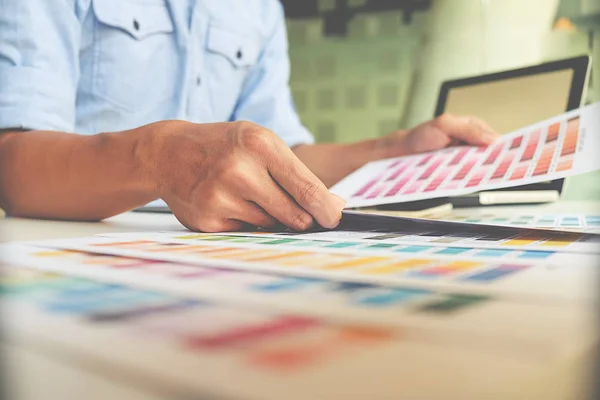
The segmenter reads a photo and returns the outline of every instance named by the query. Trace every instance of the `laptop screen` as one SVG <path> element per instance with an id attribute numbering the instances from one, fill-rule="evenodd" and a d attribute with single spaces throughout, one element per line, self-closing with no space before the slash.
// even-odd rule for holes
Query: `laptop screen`
<path id="1" fill-rule="evenodd" d="M 526 76 L 515 77 L 496 81 L 479 83 L 466 86 L 450 88 L 446 102 L 445 111 L 457 115 L 475 115 L 484 120 L 497 131 L 501 133 L 507 133 L 563 113 L 567 110 L 574 72 L 571 68 L 562 70 L 549 72 Z"/>

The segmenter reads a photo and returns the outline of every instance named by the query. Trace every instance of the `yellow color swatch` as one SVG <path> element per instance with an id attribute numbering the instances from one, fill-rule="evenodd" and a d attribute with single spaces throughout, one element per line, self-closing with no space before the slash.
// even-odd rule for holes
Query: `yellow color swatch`
<path id="1" fill-rule="evenodd" d="M 372 274 L 389 274 L 404 270 L 409 269 L 416 267 L 427 265 L 433 262 L 435 260 L 427 259 L 412 259 L 388 264 L 382 266 L 361 271 L 361 273 Z"/>
<path id="2" fill-rule="evenodd" d="M 212 258 L 239 260 L 244 260 L 251 257 L 259 255 L 272 254 L 277 252 L 270 250 L 260 250 L 240 248 L 226 248 L 227 251 L 211 252 L 205 252 L 206 256 Z"/>
<path id="3" fill-rule="evenodd" d="M 502 245 L 511 246 L 525 246 L 537 242 L 537 240 L 517 239 L 513 239 L 502 243 Z"/>
<path id="4" fill-rule="evenodd" d="M 326 265 L 321 268 L 329 270 L 332 269 L 345 269 L 363 266 L 380 263 L 380 262 L 389 260 L 391 258 L 387 257 L 375 256 L 368 257 L 362 257 L 336 263 Z"/>
<path id="5" fill-rule="evenodd" d="M 304 257 L 289 259 L 287 259 L 279 263 L 278 265 L 283 266 L 291 266 L 314 267 L 318 267 L 325 264 L 330 264 L 344 260 L 352 259 L 354 257 L 352 255 L 344 254 L 329 254 L 311 253 Z"/>
<path id="6" fill-rule="evenodd" d="M 550 240 L 539 244 L 542 246 L 551 246 L 562 247 L 570 245 L 573 242 L 569 241 L 562 241 Z"/>
<path id="7" fill-rule="evenodd" d="M 36 257 L 54 257 L 72 254 L 77 253 L 76 251 L 64 250 L 59 250 L 55 251 L 45 251 L 37 252 L 33 254 Z"/>
<path id="8" fill-rule="evenodd" d="M 143 250 L 150 252 L 188 252 L 200 250 L 205 249 L 209 249 L 210 247 L 202 245 L 191 245 L 171 246 L 159 245 L 155 247 L 149 247 Z"/>
<path id="9" fill-rule="evenodd" d="M 448 264 L 447 265 L 447 266 L 457 268 L 472 268 L 481 266 L 482 264 L 481 262 L 471 261 L 455 261 Z"/>
<path id="10" fill-rule="evenodd" d="M 178 236 L 174 238 L 177 239 L 186 240 L 193 239 L 200 239 L 210 237 L 213 235 L 203 234 L 193 234 L 195 235 L 190 235 Z"/>
<path id="11" fill-rule="evenodd" d="M 312 254 L 308 252 L 280 252 L 270 255 L 264 255 L 256 257 L 247 258 L 248 261 L 273 261 L 290 258 L 305 256 Z"/>

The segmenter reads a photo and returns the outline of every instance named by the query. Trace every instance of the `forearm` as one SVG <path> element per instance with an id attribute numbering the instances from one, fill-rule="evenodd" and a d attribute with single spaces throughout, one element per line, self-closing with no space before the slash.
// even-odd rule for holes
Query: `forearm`
<path id="1" fill-rule="evenodd" d="M 401 155 L 404 153 L 397 148 L 391 149 L 385 142 L 380 139 L 372 139 L 350 144 L 331 144 L 327 143 L 323 144 L 301 145 L 294 147 L 293 150 L 297 157 L 320 179 L 324 182 L 327 187 L 332 186 L 346 176 L 370 161 Z"/>
<path id="2" fill-rule="evenodd" d="M 0 134 L 0 205 L 9 215 L 28 217 L 82 220 L 99 220 L 141 205 L 155 198 L 151 180 L 144 166 L 145 160 L 141 149 L 142 137 L 154 128 L 150 125 L 130 131 L 84 136 L 59 132 L 35 131 Z"/>

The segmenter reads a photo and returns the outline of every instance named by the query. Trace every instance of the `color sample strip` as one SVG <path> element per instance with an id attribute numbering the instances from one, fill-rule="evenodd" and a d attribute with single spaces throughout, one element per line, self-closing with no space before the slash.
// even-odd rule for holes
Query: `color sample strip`
<path id="1" fill-rule="evenodd" d="M 421 160 L 417 163 L 417 167 L 421 167 L 424 166 L 433 158 L 434 154 L 428 154 L 424 156 L 423 156 Z"/>
<path id="2" fill-rule="evenodd" d="M 400 248 L 396 250 L 396 252 L 407 253 L 416 253 L 426 251 L 432 248 L 431 246 L 427 246 L 415 245 L 413 246 L 409 246 Z"/>
<path id="3" fill-rule="evenodd" d="M 572 169 L 573 167 L 573 161 L 572 157 L 567 159 L 561 159 L 558 163 L 556 169 L 557 172 L 567 171 Z"/>
<path id="4" fill-rule="evenodd" d="M 491 152 L 486 159 L 483 164 L 484 165 L 489 165 L 494 163 L 502 151 L 504 144 L 498 144 L 493 147 Z"/>
<path id="5" fill-rule="evenodd" d="M 451 247 L 450 247 L 446 248 L 444 248 L 435 252 L 435 254 L 455 255 L 460 254 L 473 250 L 472 248 Z"/>
<path id="6" fill-rule="evenodd" d="M 545 259 L 555 254 L 555 252 L 547 251 L 532 251 L 528 250 L 523 253 L 519 256 L 519 258 L 530 259 Z"/>
<path id="7" fill-rule="evenodd" d="M 514 138 L 511 142 L 509 149 L 509 150 L 518 149 L 521 145 L 523 141 L 523 136 L 519 136 L 519 137 Z"/>
<path id="8" fill-rule="evenodd" d="M 450 160 L 449 165 L 449 166 L 453 166 L 456 165 L 466 156 L 470 149 L 468 148 L 460 148 L 454 157 Z"/>
<path id="9" fill-rule="evenodd" d="M 480 184 L 481 182 L 487 174 L 489 169 L 485 168 L 479 168 L 473 175 L 469 180 L 466 185 L 466 187 L 472 187 Z"/>
<path id="10" fill-rule="evenodd" d="M 513 252 L 513 250 L 495 249 L 488 249 L 480 251 L 479 251 L 475 253 L 476 256 L 485 257 L 502 257 L 507 255 Z"/>
<path id="11" fill-rule="evenodd" d="M 404 162 L 400 164 L 399 165 L 396 169 L 387 179 L 387 181 L 394 181 L 400 177 L 407 169 L 409 165 L 409 163 L 408 162 Z"/>
<path id="12" fill-rule="evenodd" d="M 373 268 L 362 269 L 359 273 L 370 274 L 384 274 L 384 275 L 397 273 L 412 269 L 418 267 L 424 266 L 432 263 L 434 261 L 430 259 L 411 259 L 409 260 L 394 262 Z"/>
<path id="13" fill-rule="evenodd" d="M 381 194 L 385 187 L 384 185 L 381 185 L 376 188 L 376 189 L 369 193 L 369 195 L 365 198 L 369 199 L 373 199 L 376 198 Z"/>
<path id="14" fill-rule="evenodd" d="M 455 181 L 460 181 L 464 179 L 469 173 L 471 171 L 478 160 L 478 158 L 476 157 L 470 157 L 454 176 L 453 179 Z"/>
<path id="15" fill-rule="evenodd" d="M 516 156 L 516 152 L 514 151 L 510 151 L 512 152 L 507 153 L 502 160 L 494 172 L 490 179 L 494 180 L 503 178 L 506 174 L 508 170 Z"/>
<path id="16" fill-rule="evenodd" d="M 264 340 L 274 336 L 276 337 L 286 333 L 299 331 L 316 325 L 317 321 L 310 318 L 292 316 L 290 317 L 284 317 L 270 321 L 261 321 L 252 325 L 246 325 L 242 327 L 233 328 L 225 332 L 219 332 L 215 334 L 190 335 L 185 339 L 186 345 L 192 348 L 219 348 L 236 346 L 259 339 Z"/>
<path id="17" fill-rule="evenodd" d="M 419 189 L 423 184 L 423 182 L 421 181 L 416 181 L 407 187 L 405 191 L 402 192 L 405 194 L 411 194 L 417 192 Z"/>
<path id="18" fill-rule="evenodd" d="M 580 122 L 580 117 L 575 117 L 568 120 L 565 138 L 563 142 L 563 146 L 561 152 L 561 157 L 568 156 L 566 155 L 574 154 L 576 150 L 579 136 Z"/>
<path id="19" fill-rule="evenodd" d="M 381 176 L 377 176 L 371 180 L 367 183 L 354 194 L 353 197 L 360 197 L 364 195 L 365 194 L 379 182 L 381 178 Z"/>
<path id="20" fill-rule="evenodd" d="M 541 134 L 541 130 L 537 130 L 529 136 L 527 144 L 520 161 L 527 161 L 532 160 L 535 153 L 540 139 Z"/>
<path id="21" fill-rule="evenodd" d="M 432 180 L 428 186 L 423 190 L 426 192 L 433 191 L 437 189 L 441 184 L 444 180 L 445 181 L 449 174 L 450 170 L 445 168 L 444 169 L 440 169 L 437 174 Z"/>
<path id="22" fill-rule="evenodd" d="M 526 165 L 520 165 L 516 167 L 510 177 L 510 180 L 515 180 L 524 178 L 528 170 L 529 166 L 525 164 Z"/>
<path id="23" fill-rule="evenodd" d="M 556 151 L 556 142 L 551 142 L 543 147 L 543 148 L 533 173 L 533 176 L 537 176 L 547 174 L 548 172 Z"/>
<path id="24" fill-rule="evenodd" d="M 558 122 L 553 124 L 548 128 L 548 132 L 546 138 L 545 143 L 549 143 L 557 140 L 560 132 L 561 124 L 562 123 Z"/>
<path id="25" fill-rule="evenodd" d="M 419 180 L 425 180 L 429 179 L 436 170 L 437 170 L 444 160 L 443 157 L 439 157 L 433 161 L 425 170 L 418 179 Z"/>
<path id="26" fill-rule="evenodd" d="M 464 261 L 458 261 L 440 265 L 426 268 L 415 273 L 416 276 L 423 277 L 438 277 L 450 275 L 459 272 L 463 272 L 475 268 L 480 267 L 484 264 L 478 262 Z"/>
<path id="27" fill-rule="evenodd" d="M 434 313 L 448 314 L 471 307 L 489 301 L 489 297 L 485 296 L 469 295 L 452 295 L 447 298 L 426 303 L 418 308 L 418 311 Z"/>
<path id="28" fill-rule="evenodd" d="M 324 265 L 322 268 L 327 270 L 338 269 L 346 269 L 358 267 L 362 267 L 380 263 L 380 262 L 389 260 L 389 257 L 377 256 L 373 256 L 369 257 L 361 257 L 345 261 L 328 264 Z"/>
<path id="29" fill-rule="evenodd" d="M 411 177 L 406 177 L 397 181 L 392 187 L 384 196 L 389 197 L 397 195 L 404 186 L 410 181 Z"/>
<path id="30" fill-rule="evenodd" d="M 464 280 L 469 281 L 490 282 L 502 278 L 509 276 L 517 272 L 522 271 L 528 268 L 528 266 L 520 265 L 515 265 L 505 264 L 492 269 L 487 270 L 464 278 Z"/>

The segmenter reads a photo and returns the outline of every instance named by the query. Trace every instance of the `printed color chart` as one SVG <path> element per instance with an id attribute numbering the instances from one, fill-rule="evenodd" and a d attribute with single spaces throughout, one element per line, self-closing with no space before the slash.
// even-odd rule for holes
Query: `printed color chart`
<path id="1" fill-rule="evenodd" d="M 454 335 L 428 328 L 425 320 L 419 329 L 404 327 L 401 331 L 365 324 L 347 323 L 277 311 L 239 307 L 123 285 L 24 268 L 3 268 L 0 285 L 2 291 L 3 333 L 15 343 L 52 347 L 53 354 L 74 356 L 97 371 L 119 371 L 119 380 L 164 398 L 222 398 L 276 400 L 372 398 L 393 398 L 398 392 L 410 398 L 444 398 L 457 393 L 456 388 L 467 387 L 477 393 L 485 393 L 491 382 L 519 381 L 551 362 L 557 363 L 561 354 L 576 355 L 571 339 L 585 331 L 585 326 L 577 322 L 592 318 L 581 315 L 574 319 L 573 310 L 538 307 L 532 310 L 531 317 L 558 312 L 561 318 L 526 318 L 539 323 L 530 325 L 529 338 L 540 338 L 535 344 L 506 338 L 492 341 L 472 340 L 478 336 L 466 333 Z M 431 306 L 431 315 L 443 316 L 470 299 L 456 299 L 444 306 Z M 470 319 L 473 329 L 484 314 L 488 324 L 494 314 L 484 311 Z M 512 305 L 512 315 L 523 315 L 517 305 Z M 507 309 L 500 308 L 496 314 L 507 315 Z M 436 376 L 435 386 L 431 384 L 431 376 Z M 507 325 L 505 330 L 519 331 Z M 478 308 L 466 305 L 465 310 Z"/>
<path id="2" fill-rule="evenodd" d="M 596 155 L 600 144 L 600 103 L 591 105 L 504 136 L 495 143 L 487 147 L 456 147 L 425 154 L 372 162 L 347 177 L 330 190 L 346 199 L 348 208 L 369 206 L 464 194 L 484 190 L 523 185 L 556 179 L 600 169 L 600 158 Z"/>
<path id="3" fill-rule="evenodd" d="M 539 338 L 531 333 L 542 320 L 555 320 L 557 314 L 573 312 L 572 305 L 578 303 L 565 302 L 557 308 L 555 300 L 563 300 L 560 290 L 551 295 L 549 290 L 544 297 L 501 297 L 456 289 L 425 288 L 407 284 L 391 286 L 349 281 L 284 276 L 247 271 L 206 267 L 84 252 L 50 251 L 29 246 L 20 248 L 21 264 L 27 264 L 49 273 L 67 273 L 75 281 L 91 279 L 102 283 L 77 292 L 67 289 L 60 294 L 61 299 L 48 302 L 53 305 L 50 311 L 79 313 L 93 311 L 95 320 L 99 320 L 98 313 L 105 320 L 141 316 L 153 309 L 165 313 L 178 311 L 180 303 L 175 297 L 188 299 L 185 303 L 225 302 L 236 307 L 273 308 L 300 318 L 335 320 L 347 324 L 364 324 L 402 332 L 407 327 L 419 329 L 425 324 L 437 332 L 458 331 L 485 339 L 509 339 L 534 345 L 540 343 Z M 478 327 L 474 333 L 473 315 L 492 314 L 515 307 L 519 309 L 520 315 L 498 313 L 493 326 Z M 20 287 L 20 291 L 40 294 L 49 288 L 46 284 Z M 126 287 L 134 287 L 145 294 L 141 296 Z M 531 316 L 526 322 L 520 322 L 525 313 Z M 138 302 L 146 306 L 134 311 Z M 518 323 L 522 329 L 515 331 L 512 327 Z M 547 305 L 540 305 L 540 300 L 545 298 Z M 499 279 L 488 274 L 491 281 Z M 42 295 L 39 300 L 48 301 Z"/>
<path id="4" fill-rule="evenodd" d="M 141 240 L 139 239 L 173 242 L 182 242 L 200 240 L 216 244 L 244 244 L 266 248 L 275 248 L 300 249 L 312 248 L 320 252 L 348 252 L 354 254 L 382 253 L 401 254 L 436 253 L 447 255 L 457 255 L 481 258 L 483 254 L 496 254 L 505 258 L 518 256 L 523 258 L 543 260 L 559 263 L 569 260 L 595 260 L 598 256 L 600 237 L 576 233 L 558 232 L 550 236 L 538 235 L 534 237 L 526 231 L 520 235 L 499 233 L 493 234 L 489 232 L 483 234 L 463 233 L 458 232 L 450 233 L 426 232 L 330 231 L 326 232 L 296 233 L 286 232 L 282 233 L 266 232 L 244 233 L 240 232 L 205 234 L 201 233 L 161 232 L 150 236 L 137 233 L 115 234 L 102 235 L 120 239 Z M 54 246 L 63 246 L 62 242 L 48 242 Z M 580 252 L 568 251 L 574 246 Z"/>
<path id="5" fill-rule="evenodd" d="M 530 228 L 538 228 L 562 231 L 571 231 L 596 234 L 600 233 L 600 215 L 570 214 L 528 213 L 524 214 L 506 213 L 475 212 L 471 210 L 468 212 L 455 211 L 450 214 L 431 217 L 431 219 L 478 224 Z"/>
<path id="6" fill-rule="evenodd" d="M 218 238 L 227 238 L 234 243 L 253 243 L 270 246 L 315 247 L 326 252 L 333 249 L 362 253 L 372 251 L 407 253 L 412 252 L 406 249 L 422 249 L 441 250 L 445 248 L 495 249 L 504 252 L 512 250 L 529 250 L 552 256 L 557 252 L 571 253 L 565 257 L 584 257 L 588 254 L 598 254 L 600 250 L 600 236 L 573 232 L 523 231 L 516 233 L 512 230 L 503 231 L 500 226 L 496 232 L 487 230 L 481 234 L 470 231 L 456 232 L 446 232 L 431 230 L 416 231 L 412 230 L 403 230 L 391 231 L 387 229 L 383 230 L 360 231 L 348 230 L 300 233 L 292 232 L 218 233 L 210 236 L 212 241 L 227 240 Z M 181 234 L 181 232 L 162 232 L 151 236 L 140 234 L 116 234 L 111 237 L 151 238 L 161 240 L 204 238 L 207 234 Z"/>
<path id="7" fill-rule="evenodd" d="M 394 286 L 413 285 L 422 288 L 442 288 L 460 290 L 469 290 L 473 293 L 487 293 L 551 297 L 563 297 L 571 293 L 578 297 L 593 297 L 593 291 L 582 290 L 597 274 L 595 258 L 571 255 L 565 259 L 572 261 L 579 259 L 577 272 L 565 267 L 564 254 L 545 251 L 457 248 L 416 245 L 383 247 L 381 243 L 373 243 L 360 250 L 361 242 L 355 242 L 355 248 L 347 246 L 351 241 L 331 241 L 280 239 L 253 237 L 206 235 L 193 235 L 180 239 L 154 240 L 147 237 L 107 238 L 94 238 L 69 241 L 57 246 L 58 242 L 44 245 L 89 252 L 196 265 L 289 275 L 306 278 L 327 279 Z M 554 258 L 559 262 L 548 262 Z"/>

